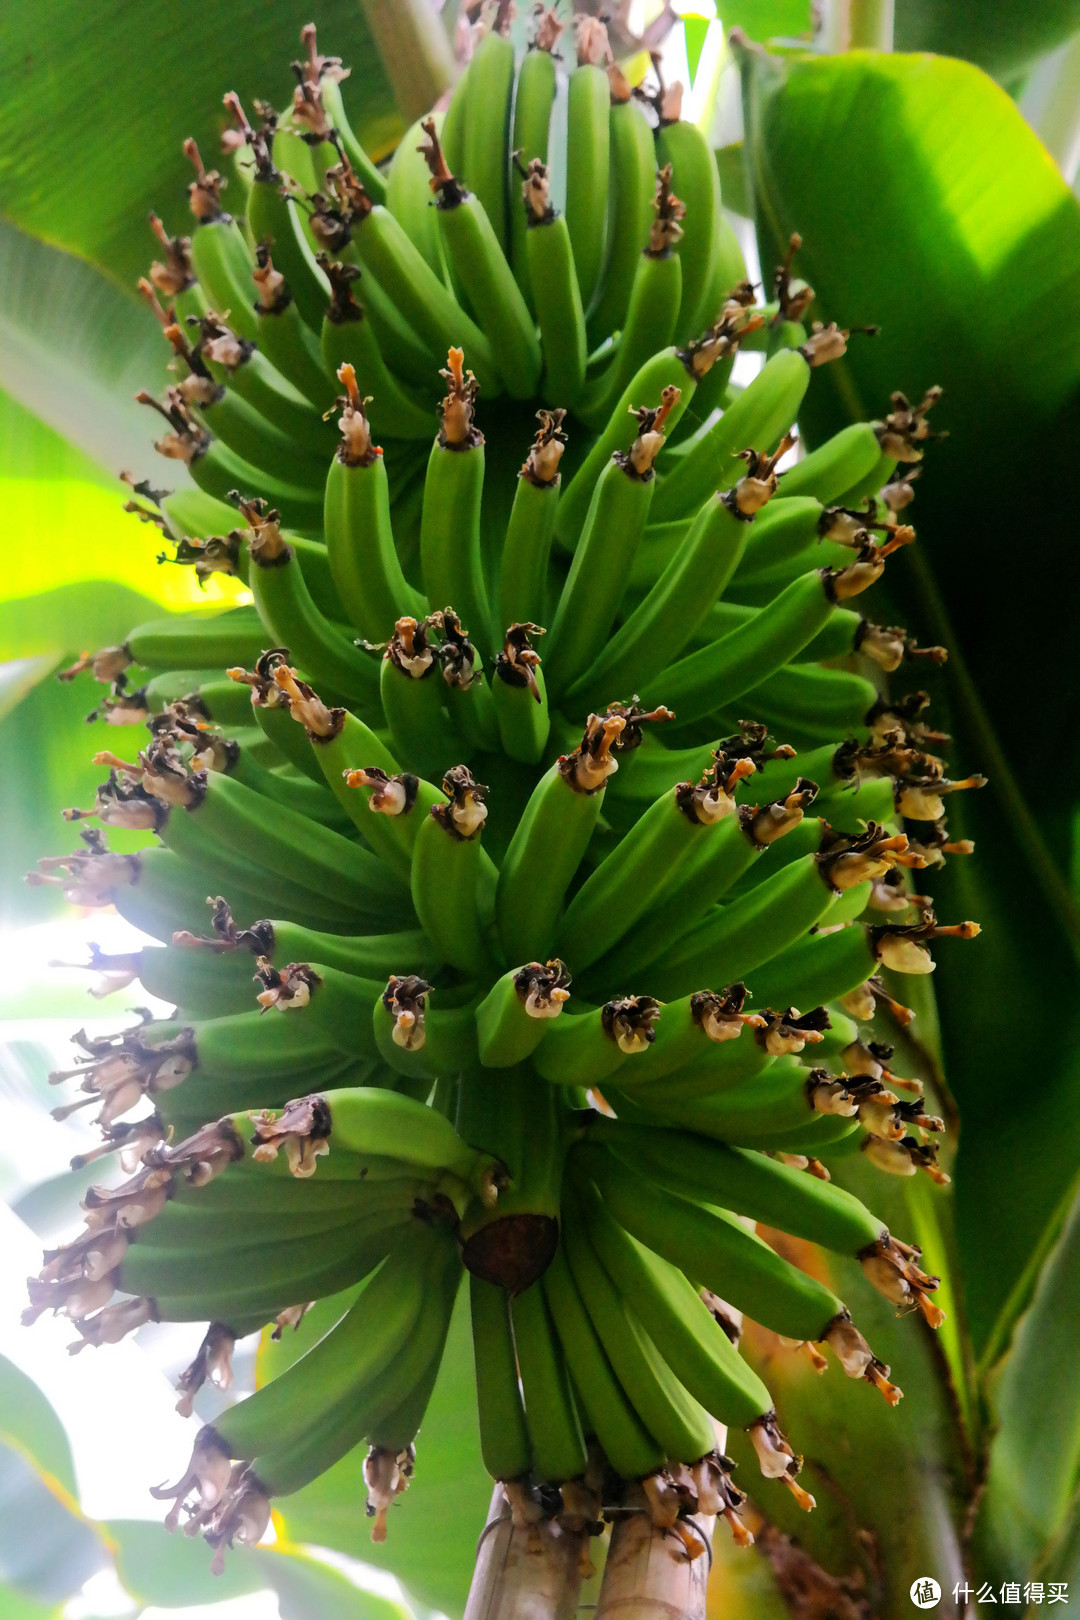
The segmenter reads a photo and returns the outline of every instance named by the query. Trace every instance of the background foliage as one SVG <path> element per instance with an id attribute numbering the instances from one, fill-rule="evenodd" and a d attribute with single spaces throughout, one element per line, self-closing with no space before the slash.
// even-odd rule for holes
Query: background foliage
<path id="1" fill-rule="evenodd" d="M 941 915 L 978 917 L 985 933 L 963 963 L 944 953 L 905 1071 L 931 1074 L 963 1120 L 952 1194 L 890 1186 L 900 1228 L 916 1228 L 943 1271 L 951 1322 L 939 1345 L 896 1324 L 844 1277 L 909 1396 L 898 1414 L 882 1414 L 842 1380 L 818 1381 L 756 1333 L 750 1353 L 769 1360 L 786 1421 L 803 1435 L 821 1507 L 811 1521 L 779 1522 L 764 1559 L 720 1557 L 716 1599 L 727 1614 L 782 1615 L 792 1594 L 789 1534 L 798 1534 L 840 1615 L 901 1612 L 913 1576 L 932 1571 L 950 1593 L 954 1579 L 1080 1579 L 1080 1393 L 1073 1371 L 1080 1251 L 1078 1208 L 1076 778 L 1077 667 L 1063 610 L 1078 585 L 1068 472 L 1080 391 L 1080 208 L 1013 98 L 1039 123 L 1038 84 L 1060 82 L 1080 13 L 1073 0 L 896 0 L 895 51 L 822 56 L 800 48 L 811 20 L 802 0 L 742 0 L 720 14 L 772 49 L 740 49 L 745 138 L 718 154 L 728 203 L 755 217 L 765 275 L 796 228 L 821 319 L 882 328 L 816 381 L 801 425 L 810 443 L 848 420 L 883 413 L 892 389 L 947 388 L 937 415 L 950 436 L 928 458 L 916 509 L 920 544 L 899 558 L 889 589 L 896 616 L 923 640 L 948 642 L 951 663 L 932 680 L 935 713 L 946 715 L 960 772 L 985 770 L 992 785 L 950 812 L 979 848 L 933 881 Z M 49 899 L 17 878 L 56 839 L 51 811 L 88 791 L 86 693 L 49 680 L 62 658 L 121 637 L 142 616 L 203 602 L 182 570 L 157 567 L 153 536 L 120 511 L 115 473 L 162 478 L 132 393 L 161 379 L 158 333 L 130 288 L 150 257 L 146 215 L 157 207 L 172 230 L 184 226 L 182 137 L 215 152 L 222 90 L 287 97 L 299 25 L 313 16 L 324 44 L 353 66 L 345 104 L 372 151 L 388 151 L 403 124 L 362 6 L 327 0 L 304 9 L 222 0 L 202 10 L 114 0 L 23 0 L 0 11 L 0 55 L 10 86 L 0 110 L 0 456 L 6 540 L 0 615 L 0 808 L 6 828 L 0 879 L 4 921 L 43 917 Z M 63 1430 L 12 1369 L 0 1370 L 0 1405 L 25 1417 L 25 1428 L 0 1435 L 0 1497 L 23 1491 L 45 1542 L 0 1553 L 0 1573 L 18 1587 L 26 1616 L 56 1610 L 45 1574 L 110 1558 L 144 1603 L 205 1586 L 201 1553 L 144 1525 L 90 1525 L 77 1514 Z M 487 1495 L 465 1389 L 471 1374 L 460 1322 L 424 1436 L 424 1467 L 395 1523 L 385 1558 L 421 1602 L 459 1610 Z M 368 1558 L 355 1463 L 348 1460 L 294 1501 L 289 1534 Z M 277 1585 L 284 1616 L 369 1614 L 324 1568 L 269 1552 L 236 1561 L 230 1581 Z M 711 20 L 706 6 L 684 23 L 687 64 L 697 67 Z M 866 0 L 845 0 L 857 24 Z"/>

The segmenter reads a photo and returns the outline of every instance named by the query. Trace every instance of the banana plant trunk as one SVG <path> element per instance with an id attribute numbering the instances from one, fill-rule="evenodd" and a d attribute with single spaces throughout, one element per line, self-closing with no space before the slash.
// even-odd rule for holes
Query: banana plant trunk
<path id="1" fill-rule="evenodd" d="M 713 1518 L 700 1515 L 687 1522 L 701 1543 L 701 1551 L 691 1559 L 682 1540 L 653 1524 L 646 1509 L 644 1494 L 636 1486 L 626 1505 L 639 1510 L 626 1513 L 612 1529 L 595 1620 L 679 1620 L 705 1620 L 708 1579 L 712 1561 Z"/>
<path id="2" fill-rule="evenodd" d="M 465 1620 L 572 1620 L 576 1614 L 587 1554 L 587 1539 L 583 1533 L 557 1532 L 552 1523 L 516 1529 L 500 1483 L 495 1485 L 487 1518 L 478 1546 L 476 1563 L 465 1612 Z"/>
<path id="3" fill-rule="evenodd" d="M 495 1486 L 480 1542 L 464 1620 L 572 1620 L 578 1614 L 582 1583 L 589 1566 L 587 1535 L 556 1530 L 550 1523 L 523 1529 L 515 1528 L 501 1485 Z M 701 1552 L 691 1559 L 684 1540 L 652 1524 L 643 1490 L 635 1486 L 628 1491 L 623 1513 L 612 1526 L 595 1620 L 638 1620 L 705 1620 L 707 1587 L 712 1560 L 713 1517 L 695 1516 L 687 1528 L 700 1543 Z"/>

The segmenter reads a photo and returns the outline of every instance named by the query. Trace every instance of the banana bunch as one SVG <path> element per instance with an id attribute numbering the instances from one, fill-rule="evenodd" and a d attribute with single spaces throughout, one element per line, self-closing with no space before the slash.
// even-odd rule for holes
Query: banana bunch
<path id="1" fill-rule="evenodd" d="M 194 489 L 135 487 L 129 507 L 176 546 L 174 561 L 243 580 L 251 605 L 145 625 L 79 663 L 108 688 L 104 719 L 147 724 L 150 741 L 128 759 L 110 750 L 79 850 L 43 861 L 31 880 L 119 912 L 161 944 L 92 963 L 105 990 L 138 981 L 175 1014 L 79 1042 L 72 1109 L 92 1108 L 126 1179 L 90 1189 L 83 1233 L 47 1256 L 27 1314 L 61 1310 L 95 1346 L 153 1319 L 211 1324 L 180 1389 L 185 1412 L 205 1379 L 227 1385 L 232 1343 L 269 1323 L 305 1332 L 308 1347 L 289 1369 L 201 1433 L 186 1476 L 160 1493 L 218 1548 L 261 1536 L 271 1507 L 362 1442 L 376 1536 L 405 1485 L 463 1270 L 468 1272 L 483 1453 L 520 1523 L 594 1527 L 628 1481 L 643 1481 L 655 1520 L 696 1547 L 688 1516 L 720 1512 L 749 1541 L 713 1421 L 747 1429 L 763 1473 L 812 1507 L 767 1388 L 737 1353 L 736 1311 L 900 1399 L 841 1299 L 758 1237 L 756 1221 L 845 1255 L 898 1308 L 941 1321 L 919 1253 L 829 1177 L 828 1164 L 858 1150 L 886 1173 L 934 1177 L 940 1123 L 867 1026 L 879 1006 L 903 1024 L 890 975 L 932 971 L 931 940 L 977 934 L 974 923 L 942 927 L 907 875 L 971 850 L 945 830 L 944 796 L 983 779 L 949 780 L 920 694 L 891 698 L 882 679 L 906 659 L 944 657 L 850 606 L 915 532 L 903 521 L 939 391 L 848 428 L 783 470 L 812 371 L 843 354 L 850 332 L 803 323 L 814 293 L 782 265 L 771 304 L 758 305 L 723 214 L 713 156 L 671 89 L 631 92 L 593 18 L 567 41 L 550 11 L 518 63 L 498 12 L 444 112 L 420 122 L 382 171 L 355 140 L 340 100 L 343 69 L 306 28 L 292 105 L 253 124 L 229 94 L 236 213 L 192 141 L 191 235 L 154 225 L 163 253 L 142 285 L 175 357 L 157 449 L 188 467 Z M 744 389 L 730 380 L 742 344 L 767 347 L 765 365 Z M 106 828 L 140 829 L 152 841 L 136 855 L 109 850 Z"/>

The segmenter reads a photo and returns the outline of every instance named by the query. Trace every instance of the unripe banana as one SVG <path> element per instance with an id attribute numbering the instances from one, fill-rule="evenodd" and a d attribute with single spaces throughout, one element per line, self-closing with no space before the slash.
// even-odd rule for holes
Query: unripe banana
<path id="1" fill-rule="evenodd" d="M 983 778 L 948 779 L 922 695 L 889 696 L 883 678 L 922 648 L 848 604 L 914 534 L 903 517 L 940 389 L 841 431 L 780 472 L 814 367 L 845 352 L 849 330 L 804 324 L 812 293 L 784 261 L 762 309 L 720 214 L 713 155 L 668 88 L 655 99 L 659 147 L 594 18 L 578 18 L 565 128 L 555 65 L 561 18 L 544 10 L 515 86 L 508 6 L 498 5 L 442 120 L 421 120 L 382 175 L 349 128 L 338 85 L 346 70 L 305 31 L 292 106 L 254 130 L 230 95 L 247 226 L 223 214 L 219 183 L 192 145 L 194 240 L 166 235 L 144 291 L 176 356 L 157 449 L 190 469 L 192 490 L 132 485 L 129 509 L 203 579 L 219 571 L 251 589 L 254 605 L 149 624 L 73 664 L 107 689 L 94 715 L 152 733 L 135 759 L 100 753 L 110 773 L 84 818 L 158 838 L 162 846 L 124 856 L 95 828 L 30 876 L 84 907 L 114 906 L 163 945 L 91 963 L 114 988 L 140 976 L 177 1014 L 104 1037 L 80 1033 L 72 1110 L 91 1108 L 128 1177 L 88 1191 L 84 1233 L 48 1256 L 28 1313 L 60 1308 L 97 1345 L 151 1320 L 213 1320 L 184 1399 L 236 1333 L 299 1322 L 314 1299 L 308 1354 L 199 1439 L 190 1470 L 167 1495 L 217 1547 L 259 1539 L 274 1497 L 304 1487 L 360 1442 L 376 1537 L 409 1477 L 463 1266 L 470 1271 L 482 1448 L 520 1530 L 552 1517 L 573 1536 L 603 1516 L 595 1479 L 638 1480 L 656 1526 L 720 1512 L 748 1540 L 707 1410 L 746 1428 L 764 1469 L 810 1506 L 767 1396 L 696 1292 L 701 1280 L 786 1338 L 828 1341 L 846 1371 L 900 1397 L 834 1294 L 747 1230 L 751 1220 L 855 1258 L 888 1300 L 941 1322 L 918 1257 L 857 1200 L 794 1164 L 858 1151 L 883 1172 L 946 1180 L 933 1143 L 942 1123 L 859 1025 L 887 995 L 876 969 L 927 974 L 934 937 L 973 937 L 974 924 L 942 927 L 903 876 L 972 849 L 945 830 L 946 795 Z M 746 389 L 730 381 L 744 341 L 769 355 Z M 523 421 L 540 428 L 521 466 Z"/>

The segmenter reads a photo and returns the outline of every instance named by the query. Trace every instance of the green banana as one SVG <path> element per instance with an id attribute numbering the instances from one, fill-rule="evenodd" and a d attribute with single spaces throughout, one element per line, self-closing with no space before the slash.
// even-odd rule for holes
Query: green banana
<path id="1" fill-rule="evenodd" d="M 399 382 L 386 362 L 370 308 L 357 302 L 351 288 L 359 272 L 354 265 L 332 263 L 324 254 L 319 257 L 332 284 L 332 296 L 321 327 L 321 349 L 326 370 L 344 382 L 342 368 L 351 367 L 356 386 L 347 386 L 350 406 L 365 414 L 370 407 L 375 430 L 406 440 L 425 440 L 430 433 L 431 415 L 429 407 L 404 384 Z M 356 446 L 356 454 L 367 455 L 370 438 Z"/>
<path id="2" fill-rule="evenodd" d="M 614 89 L 609 113 L 610 179 L 613 197 L 604 280 L 589 320 L 590 339 L 599 339 L 624 327 L 639 258 L 648 240 L 657 164 L 651 129 L 641 108 L 631 96 L 619 100 Z"/>
<path id="3" fill-rule="evenodd" d="M 258 656 L 265 642 L 266 633 L 256 610 L 245 606 L 212 613 L 191 613 L 149 622 L 128 634 L 124 644 L 135 663 L 152 670 L 191 669 L 219 669 L 228 663 L 250 663 Z"/>
<path id="4" fill-rule="evenodd" d="M 480 506 L 485 467 L 484 438 L 474 424 L 475 378 L 465 370 L 462 350 L 451 348 L 445 375 L 449 390 L 441 405 L 442 425 L 433 445 L 425 479 L 423 515 L 420 538 L 421 566 L 426 594 L 433 603 L 452 606 L 483 644 L 490 644 L 489 609 L 480 538 Z"/>
<path id="5" fill-rule="evenodd" d="M 442 1246 L 435 1251 L 427 1269 L 422 1304 L 413 1333 L 404 1340 L 400 1355 L 366 1386 L 354 1382 L 300 1441 L 286 1447 L 269 1449 L 254 1459 L 250 1470 L 270 1496 L 288 1495 L 310 1482 L 356 1445 L 392 1421 L 417 1384 L 425 1383 L 441 1359 L 460 1274 L 451 1239 L 444 1234 Z"/>
<path id="6" fill-rule="evenodd" d="M 342 605 L 362 634 L 374 641 L 385 640 L 397 619 L 406 614 L 422 617 L 428 610 L 426 599 L 406 582 L 396 551 L 391 520 L 388 484 L 383 456 L 373 444 L 356 375 L 351 366 L 343 365 L 338 374 L 345 391 L 341 421 L 342 439 L 326 478 L 325 529 L 328 560 Z"/>
<path id="7" fill-rule="evenodd" d="M 645 976 L 653 994 L 679 994 L 686 982 L 727 982 L 739 975 L 746 975 L 823 922 L 835 898 L 826 873 L 813 854 L 789 864 L 741 898 L 718 908 L 689 930 L 683 940 L 670 948 Z M 592 977 L 606 983 L 607 973 L 603 964 Z M 803 998 L 797 1005 L 812 1005 Z"/>
<path id="8" fill-rule="evenodd" d="M 880 466 L 881 453 L 874 425 L 869 423 L 855 423 L 841 430 L 808 454 L 782 476 L 781 493 L 786 497 L 813 497 L 826 506 L 841 500 L 847 491 Z"/>
<path id="9" fill-rule="evenodd" d="M 814 785 L 801 779 L 786 799 L 724 814 L 731 807 L 729 761 L 721 754 L 696 788 L 686 783 L 681 789 L 688 800 L 724 817 L 716 831 L 701 839 L 673 874 L 673 880 L 650 911 L 649 928 L 626 932 L 622 941 L 607 951 L 602 971 L 613 982 L 629 974 L 635 976 L 684 941 L 695 924 L 704 917 L 715 902 L 746 889 L 753 877 L 769 878 L 787 860 L 773 856 L 761 869 L 760 857 L 782 838 L 786 840 L 803 825 L 804 811 L 814 798 Z M 816 850 L 819 843 L 811 841 L 807 850 Z M 784 844 L 781 857 L 788 852 Z"/>
<path id="10" fill-rule="evenodd" d="M 528 1432 L 533 1470 L 542 1483 L 561 1483 L 583 1475 L 587 1465 L 586 1446 L 565 1363 L 540 1281 L 509 1301 Z"/>
<path id="11" fill-rule="evenodd" d="M 575 409 L 591 425 L 605 422 L 612 408 L 641 365 L 676 337 L 682 286 L 682 266 L 676 250 L 682 233 L 683 204 L 672 190 L 670 165 L 658 173 L 653 209 L 655 215 L 644 250 L 639 257 L 624 325 L 615 356 L 590 385 Z"/>
<path id="12" fill-rule="evenodd" d="M 551 49 L 545 46 L 540 28 L 527 52 L 519 70 L 514 91 L 512 156 L 519 154 L 517 161 L 527 166 L 536 163 L 547 165 L 549 133 L 556 90 L 556 71 Z M 509 219 L 510 260 L 519 287 L 529 309 L 535 313 L 537 301 L 532 286 L 544 286 L 543 281 L 534 283 L 526 242 L 526 215 L 515 203 L 513 182 L 511 179 L 508 215 Z"/>
<path id="13" fill-rule="evenodd" d="M 662 397 L 665 388 L 678 391 L 666 420 L 667 433 L 671 434 L 692 400 L 697 384 L 697 376 L 686 352 L 668 347 L 643 365 L 613 410 L 611 416 L 564 490 L 556 522 L 555 537 L 564 550 L 572 551 L 588 517 L 597 481 L 615 454 L 626 454 L 636 438 L 634 419 L 627 416 L 636 409 L 635 402 L 641 398 Z"/>
<path id="14" fill-rule="evenodd" d="M 482 1454 L 486 1469 L 497 1480 L 514 1480 L 528 1473 L 532 1455 L 521 1396 L 509 1315 L 509 1303 L 504 1290 L 474 1275 L 470 1275 L 470 1302 Z"/>
<path id="15" fill-rule="evenodd" d="M 606 244 L 610 162 L 609 85 L 603 62 L 607 52 L 607 34 L 601 24 L 578 34 L 578 65 L 570 72 L 567 111 L 567 151 L 566 216 L 583 307 L 588 310 L 600 281 Z"/>
<path id="16" fill-rule="evenodd" d="M 632 996 L 618 998 L 588 1012 L 568 1013 L 547 1029 L 532 1059 L 536 1070 L 554 1085 L 573 1087 L 588 1087 L 616 1073 L 627 1060 L 646 1051 L 653 1037 L 653 1026 L 660 1013 L 660 1004 L 652 997 Z"/>
<path id="17" fill-rule="evenodd" d="M 625 573 L 646 524 L 655 483 L 654 461 L 662 448 L 666 423 L 680 396 L 677 389 L 667 388 L 658 406 L 635 408 L 639 432 L 626 452 L 615 454 L 599 478 L 549 630 L 550 641 L 545 660 L 545 678 L 552 696 L 559 697 L 586 670 L 607 637 L 625 589 Z"/>
<path id="18" fill-rule="evenodd" d="M 252 1395 L 232 1407 L 215 1425 L 215 1432 L 233 1458 L 247 1460 L 267 1450 L 286 1449 L 301 1438 L 320 1410 L 340 1403 L 346 1391 L 375 1379 L 403 1350 L 423 1307 L 423 1284 L 440 1234 L 420 1224 L 402 1238 L 369 1280 L 336 1326 L 290 1367 Z"/>
<path id="19" fill-rule="evenodd" d="M 830 618 L 836 601 L 843 598 L 858 580 L 849 578 L 846 571 L 814 571 L 796 580 L 759 614 L 715 642 L 694 651 L 656 677 L 656 684 L 684 722 L 703 718 L 710 712 L 717 692 L 722 692 L 726 703 L 741 698 L 765 677 L 782 668 L 814 638 Z"/>
<path id="20" fill-rule="evenodd" d="M 453 993 L 435 991 L 433 1004 L 429 1005 L 430 984 L 416 975 L 392 975 L 374 1004 L 373 1019 L 376 1043 L 389 1068 L 417 1080 L 430 1082 L 459 1074 L 464 1068 L 476 1065 L 475 998 L 460 1006 L 453 1004 Z"/>
<path id="21" fill-rule="evenodd" d="M 772 358 L 716 423 L 705 430 L 665 480 L 654 501 L 652 521 L 658 523 L 690 515 L 714 490 L 729 487 L 736 477 L 738 452 L 748 443 L 769 450 L 783 437 L 795 419 L 810 380 L 810 367 L 801 352 L 785 351 Z"/>
<path id="22" fill-rule="evenodd" d="M 736 570 L 760 508 L 768 501 L 774 481 L 772 461 L 747 453 L 749 472 L 733 489 L 706 502 L 644 600 L 623 622 L 597 659 L 570 689 L 569 697 L 591 700 L 599 690 L 622 691 L 630 678 L 641 684 L 660 675 L 665 659 L 676 655 L 693 640 L 696 631 Z"/>
<path id="23" fill-rule="evenodd" d="M 663 122 L 657 133 L 656 146 L 658 162 L 671 168 L 673 186 L 685 205 L 685 223 L 676 249 L 681 267 L 682 297 L 678 313 L 676 337 L 697 331 L 716 315 L 711 300 L 720 269 L 720 248 L 719 225 L 721 210 L 719 174 L 713 152 L 699 127 L 687 121 Z"/>
<path id="24" fill-rule="evenodd" d="M 541 661 L 532 645 L 531 637 L 543 632 L 540 626 L 528 623 L 510 623 L 502 651 L 496 659 L 491 690 L 492 707 L 500 741 L 505 752 L 510 758 L 528 764 L 537 764 L 544 754 L 550 733 L 551 718 Z"/>
<path id="25" fill-rule="evenodd" d="M 485 789 L 475 781 L 466 766 L 456 766 L 447 771 L 441 782 L 448 803 L 433 806 L 420 824 L 413 849 L 411 879 L 413 902 L 422 925 L 446 960 L 466 972 L 479 975 L 491 970 L 494 960 L 490 929 L 498 873 L 479 840 L 486 814 Z"/>
<path id="26" fill-rule="evenodd" d="M 979 928 L 971 922 L 940 928 L 932 918 L 919 925 L 864 925 L 852 922 L 837 932 L 818 934 L 790 948 L 755 973 L 756 993 L 765 1000 L 775 996 L 776 987 L 781 981 L 796 1004 L 805 1005 L 840 999 L 868 980 L 882 964 L 894 971 L 921 973 L 931 972 L 934 964 L 924 941 L 944 936 L 970 939 L 976 936 Z"/>
<path id="27" fill-rule="evenodd" d="M 173 943 L 159 947 L 144 947 L 138 958 L 138 977 L 144 989 L 158 999 L 183 1007 L 198 1017 L 206 1018 L 250 1010 L 254 996 L 254 963 L 245 953 L 218 953 Z"/>
<path id="28" fill-rule="evenodd" d="M 251 583 L 257 607 L 280 646 L 288 647 L 304 671 L 330 684 L 362 710 L 376 711 L 378 703 L 378 667 L 366 652 L 362 651 L 321 614 L 311 598 L 294 553 L 282 536 L 275 513 L 258 500 L 241 500 L 240 509 L 249 526 L 248 545 L 252 564 Z"/>
<path id="29" fill-rule="evenodd" d="M 446 266 L 437 226 L 432 211 L 428 168 L 422 152 L 424 133 L 421 120 L 416 120 L 403 135 L 395 151 L 386 176 L 386 206 L 416 246 L 433 272 L 442 279 L 446 280 Z M 445 115 L 434 114 L 433 119 L 440 134 L 445 122 Z"/>
<path id="30" fill-rule="evenodd" d="M 505 629 L 516 624 L 527 625 L 544 617 L 549 557 L 558 506 L 561 480 L 559 466 L 565 448 L 564 411 L 537 411 L 539 426 L 517 484 L 500 564 L 496 625 Z"/>
<path id="31" fill-rule="evenodd" d="M 505 258 L 499 233 L 479 196 L 468 190 L 448 169 L 433 118 L 422 125 L 426 140 L 423 150 L 432 175 L 431 183 L 436 197 L 436 219 L 445 256 L 475 315 L 478 324 L 491 344 L 502 381 L 511 397 L 529 398 L 539 381 L 543 358 L 529 309 Z"/>
<path id="32" fill-rule="evenodd" d="M 701 846 L 716 839 L 727 815 L 735 808 L 722 783 L 706 779 L 699 787 L 683 782 L 657 800 L 588 877 L 574 896 L 560 922 L 555 945 L 581 972 L 607 954 L 639 921 L 672 883 L 679 885 L 684 863 L 700 868 L 705 855 Z"/>
<path id="33" fill-rule="evenodd" d="M 503 950 L 509 958 L 535 957 L 542 961 L 549 954 L 566 892 L 593 833 L 600 815 L 606 780 L 619 766 L 611 754 L 627 724 L 625 712 L 591 717 L 580 746 L 552 766 L 537 785 L 523 811 L 499 869 L 495 898 L 495 921 Z"/>
<path id="34" fill-rule="evenodd" d="M 524 208 L 515 208 L 512 220 L 522 219 L 524 267 L 529 288 L 538 290 L 533 300 L 539 332 L 543 363 L 543 394 L 561 409 L 577 400 L 584 384 L 587 360 L 586 324 L 570 236 L 566 221 L 550 203 L 548 167 L 537 158 L 530 160 L 522 187 Z"/>
<path id="35" fill-rule="evenodd" d="M 485 391 L 497 392 L 494 359 L 490 344 L 472 320 L 461 311 L 443 281 L 435 275 L 402 227 L 384 207 L 376 204 L 368 207 L 355 225 L 353 239 L 363 267 L 369 270 L 378 285 L 390 292 L 407 325 L 434 355 L 459 344 L 469 353 L 470 364 Z"/>
<path id="36" fill-rule="evenodd" d="M 505 252 L 508 237 L 507 220 L 508 168 L 506 154 L 514 76 L 514 50 L 509 40 L 494 27 L 479 44 L 469 65 L 468 81 L 464 92 L 467 99 L 463 172 L 466 182 L 479 199 L 490 222 L 501 253 Z"/>
<path id="37" fill-rule="evenodd" d="M 877 690 L 871 681 L 848 670 L 798 665 L 778 669 L 759 685 L 755 686 L 740 699 L 740 707 L 768 724 L 770 730 L 802 746 L 815 747 L 824 741 L 851 734 L 865 735 L 867 717 L 877 699 Z"/>
<path id="38" fill-rule="evenodd" d="M 578 1398 L 580 1407 L 611 1466 L 625 1479 L 639 1479 L 659 1471 L 666 1459 L 663 1447 L 650 1434 L 620 1384 L 582 1298 L 564 1250 L 560 1248 L 544 1276 L 543 1291 Z"/>
<path id="39" fill-rule="evenodd" d="M 570 1268 L 594 1327 L 623 1390 L 649 1433 L 672 1461 L 691 1463 L 715 1450 L 715 1432 L 709 1415 L 678 1381 L 624 1294 L 620 1293 L 605 1270 L 593 1246 L 583 1213 L 575 1207 L 567 1224 L 566 1252 Z"/>
<path id="40" fill-rule="evenodd" d="M 469 1148 L 442 1115 L 408 1098 L 381 1091 L 348 1089 L 329 1094 L 325 1100 L 332 1127 L 346 1148 L 358 1153 L 379 1153 L 425 1169 L 447 1171 L 485 1191 L 493 1184 L 493 1166 L 489 1156 Z"/>
<path id="41" fill-rule="evenodd" d="M 609 1212 L 632 1236 L 758 1322 L 789 1338 L 817 1340 L 823 1336 L 833 1318 L 844 1310 L 843 1304 L 831 1291 L 783 1259 L 762 1240 L 746 1229 L 735 1217 L 663 1190 L 621 1162 L 616 1167 L 593 1151 L 574 1153 L 597 1185 Z"/>
<path id="42" fill-rule="evenodd" d="M 707 1203 L 722 1201 L 725 1207 L 795 1236 L 819 1243 L 840 1254 L 853 1255 L 879 1241 L 886 1225 L 847 1190 L 785 1165 L 758 1152 L 696 1138 L 684 1132 L 645 1131 L 641 1127 L 597 1121 L 590 1134 L 633 1168 L 684 1196 Z"/>
<path id="43" fill-rule="evenodd" d="M 570 994 L 566 987 L 569 977 L 561 961 L 554 960 L 545 964 L 531 963 L 505 974 L 497 981 L 477 1008 L 476 1017 L 480 1060 L 486 1067 L 503 1068 L 525 1061 L 541 1042 L 545 1032 L 545 1021 L 558 1016 Z"/>
<path id="44" fill-rule="evenodd" d="M 742 1359 L 693 1286 L 679 1270 L 637 1242 L 610 1214 L 594 1185 L 583 1179 L 576 1187 L 590 1241 L 598 1259 L 624 1298 L 631 1300 L 643 1327 L 659 1348 L 678 1379 L 707 1411 L 723 1422 L 745 1428 L 771 1410 L 774 1403 L 764 1383 Z"/>
<path id="45" fill-rule="evenodd" d="M 171 1294 L 161 1289 L 152 1296 L 158 1320 L 178 1322 L 239 1319 L 251 1315 L 262 1315 L 267 1322 L 295 1303 L 336 1293 L 356 1283 L 376 1265 L 400 1235 L 401 1223 L 397 1222 L 370 1236 L 351 1235 L 350 1246 L 328 1259 L 318 1256 L 319 1244 L 308 1244 L 309 1261 L 302 1264 L 299 1257 L 293 1270 L 280 1270 L 262 1280 L 237 1282 L 199 1292 Z"/>
<path id="46" fill-rule="evenodd" d="M 181 850 L 191 847 L 191 839 L 218 841 L 241 857 L 251 852 L 259 867 L 271 872 L 280 867 L 292 881 L 331 901 L 345 901 L 361 913 L 370 914 L 381 905 L 392 907 L 403 899 L 402 883 L 375 857 L 332 829 L 313 824 L 300 814 L 271 803 L 221 772 L 192 776 L 175 787 L 176 800 L 161 830 L 166 843 Z M 186 842 L 179 844 L 179 828 L 185 828 Z"/>
<path id="47" fill-rule="evenodd" d="M 325 278 L 319 271 L 304 233 L 298 206 L 286 187 L 273 161 L 273 145 L 267 128 L 256 131 L 248 124 L 238 98 L 232 92 L 224 98 L 254 157 L 253 180 L 247 203 L 246 218 L 253 242 L 268 244 L 293 293 L 300 314 L 310 329 L 318 331 L 325 312 L 328 290 Z"/>

